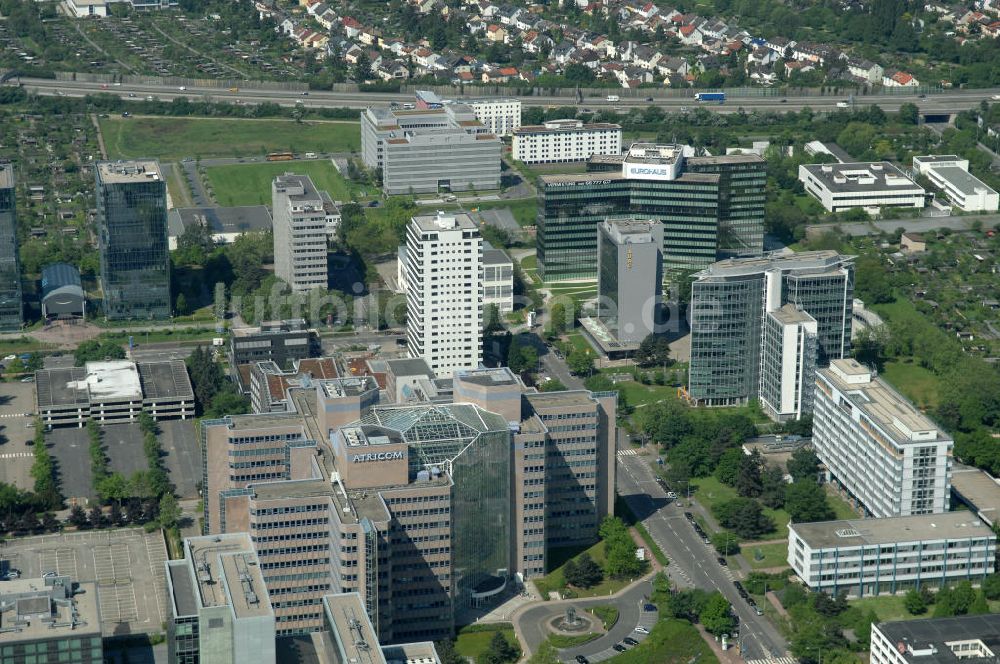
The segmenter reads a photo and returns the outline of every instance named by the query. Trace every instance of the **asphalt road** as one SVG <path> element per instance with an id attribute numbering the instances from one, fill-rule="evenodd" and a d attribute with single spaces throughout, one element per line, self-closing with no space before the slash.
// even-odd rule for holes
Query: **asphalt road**
<path id="1" fill-rule="evenodd" d="M 287 106 L 298 104 L 308 107 L 338 107 L 363 108 L 374 104 L 410 100 L 412 95 L 404 93 L 349 93 L 312 91 L 305 95 L 296 91 L 239 89 L 236 93 L 222 88 L 187 87 L 182 90 L 179 86 L 126 84 L 118 85 L 72 81 L 24 78 L 20 80 L 28 91 L 40 94 L 76 96 L 105 92 L 128 99 L 131 92 L 138 100 L 151 96 L 163 101 L 169 101 L 176 97 L 200 98 L 254 104 L 269 102 Z M 896 111 L 902 103 L 917 103 L 923 111 L 952 112 L 971 107 L 1000 92 L 1000 88 L 971 90 L 951 90 L 921 98 L 917 94 L 883 95 L 863 95 L 853 98 L 857 106 L 876 104 L 888 111 Z M 740 108 L 751 110 L 798 110 L 806 108 L 833 110 L 843 96 L 825 96 L 754 97 L 732 98 L 724 105 L 708 104 L 710 109 L 725 113 L 735 112 Z M 622 109 L 653 104 L 672 110 L 695 107 L 699 103 L 692 98 L 670 98 L 647 102 L 644 97 L 622 97 L 619 102 L 609 103 L 603 98 L 585 98 L 580 106 L 595 109 Z M 576 106 L 575 99 L 571 97 L 529 96 L 521 98 L 524 103 L 532 105 Z"/>
<path id="2" fill-rule="evenodd" d="M 644 524 L 670 561 L 667 572 L 678 585 L 720 591 L 729 600 L 740 619 L 740 636 L 743 646 L 741 654 L 744 660 L 786 657 L 787 642 L 765 617 L 756 615 L 740 597 L 735 588 L 729 571 L 717 564 L 715 551 L 704 544 L 687 522 L 679 503 L 671 502 L 656 481 L 647 457 L 618 455 L 618 492 Z"/>
<path id="3" fill-rule="evenodd" d="M 599 661 L 595 656 L 606 651 L 613 653 L 612 646 L 630 635 L 638 641 L 646 636 L 634 632 L 636 626 L 640 624 L 643 603 L 653 591 L 650 582 L 644 582 L 636 585 L 613 600 L 603 597 L 583 599 L 555 604 L 548 602 L 542 603 L 521 613 L 516 620 L 522 635 L 531 651 L 535 652 L 539 646 L 550 634 L 545 625 L 553 618 L 564 615 L 569 606 L 577 607 L 579 614 L 585 609 L 594 606 L 612 604 L 619 609 L 619 619 L 608 633 L 593 641 L 575 648 L 560 651 L 560 657 L 563 661 L 572 662 L 577 654 Z"/>

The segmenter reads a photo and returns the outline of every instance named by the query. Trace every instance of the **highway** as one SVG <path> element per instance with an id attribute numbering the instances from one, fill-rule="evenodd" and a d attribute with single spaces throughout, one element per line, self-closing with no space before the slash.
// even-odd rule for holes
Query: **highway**
<path id="1" fill-rule="evenodd" d="M 411 101 L 413 96 L 408 93 L 377 93 L 310 91 L 306 94 L 294 91 L 241 88 L 234 93 L 225 88 L 185 87 L 171 85 L 121 84 L 22 78 L 21 83 L 27 91 L 38 94 L 78 97 L 104 92 L 138 100 L 151 96 L 160 101 L 168 101 L 182 97 L 249 104 L 274 103 L 285 106 L 301 105 L 320 108 L 337 107 L 360 108 L 381 103 Z M 923 112 L 953 112 L 969 108 L 1000 93 L 1000 88 L 969 90 L 952 90 L 920 97 L 917 93 L 894 95 L 865 95 L 854 97 L 854 103 L 859 107 L 876 104 L 888 111 L 896 111 L 902 103 L 915 102 Z M 723 105 L 709 103 L 703 104 L 710 110 L 726 113 L 736 112 L 741 108 L 747 110 L 796 111 L 806 107 L 818 110 L 835 110 L 838 102 L 843 102 L 846 96 L 832 95 L 828 96 L 750 97 L 731 98 Z M 676 111 L 698 107 L 699 103 L 692 98 L 662 98 L 650 103 L 645 97 L 622 97 L 618 103 L 608 103 L 604 97 L 586 97 L 579 106 L 595 110 L 622 110 L 654 104 L 668 110 Z M 521 96 L 521 101 L 527 106 L 577 106 L 575 97 Z M 476 96 L 511 96 L 476 92 Z"/>
<path id="2" fill-rule="evenodd" d="M 775 659 L 787 656 L 787 643 L 766 617 L 756 615 L 741 598 L 734 587 L 731 573 L 716 562 L 716 552 L 699 538 L 685 518 L 680 503 L 671 501 L 656 481 L 647 456 L 618 454 L 617 491 L 626 501 L 632 511 L 640 519 L 669 560 L 668 575 L 678 586 L 720 591 L 729 600 L 740 619 L 741 656 L 744 660 Z"/>

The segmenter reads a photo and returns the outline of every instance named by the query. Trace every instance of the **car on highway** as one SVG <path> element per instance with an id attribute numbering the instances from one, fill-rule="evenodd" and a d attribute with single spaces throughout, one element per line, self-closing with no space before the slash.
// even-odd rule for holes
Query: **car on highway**
<path id="1" fill-rule="evenodd" d="M 996 94 L 992 96 L 992 99 L 995 100 L 1000 101 L 1000 94 Z"/>
<path id="2" fill-rule="evenodd" d="M 787 99 L 785 98 L 781 98 L 780 101 L 780 103 L 787 103 Z"/>
<path id="3" fill-rule="evenodd" d="M 136 96 L 134 92 L 130 92 L 129 94 L 128 92 L 128 97 L 131 98 L 135 98 Z"/>
<path id="4" fill-rule="evenodd" d="M 584 656 L 582 655 L 578 655 L 575 657 L 575 661 L 579 664 L 589 664 L 589 660 Z"/>
<path id="5" fill-rule="evenodd" d="M 179 86 L 178 90 L 181 91 L 186 91 L 186 86 Z"/>
<path id="6" fill-rule="evenodd" d="M 627 647 L 625 646 L 620 643 L 615 643 L 612 647 L 615 651 L 619 652 L 623 652 L 627 651 Z"/>
<path id="7" fill-rule="evenodd" d="M 645 101 L 648 102 L 653 102 L 654 100 L 654 98 L 652 97 L 646 97 Z"/>
<path id="8" fill-rule="evenodd" d="M 301 94 L 301 96 L 308 96 L 309 94 L 309 92 L 307 91 L 303 91 Z"/>

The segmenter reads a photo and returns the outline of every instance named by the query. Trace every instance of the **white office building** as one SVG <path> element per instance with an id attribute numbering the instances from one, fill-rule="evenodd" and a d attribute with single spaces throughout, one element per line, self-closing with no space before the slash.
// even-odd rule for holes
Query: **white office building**
<path id="1" fill-rule="evenodd" d="M 498 136 L 511 136 L 515 130 L 519 129 L 521 125 L 521 119 L 522 105 L 520 99 L 510 98 L 484 98 L 471 100 L 465 99 L 461 100 L 472 109 L 476 117 L 488 131 Z"/>
<path id="2" fill-rule="evenodd" d="M 913 168 L 915 172 L 926 177 L 945 194 L 952 206 L 966 212 L 996 212 L 1000 206 L 1000 196 L 996 191 L 968 172 L 969 161 L 956 155 L 913 156 Z"/>
<path id="3" fill-rule="evenodd" d="M 870 640 L 870 664 L 955 664 L 961 660 L 983 664 L 996 662 L 1000 656 L 1000 614 L 989 614 L 902 621 L 872 624 Z"/>
<path id="4" fill-rule="evenodd" d="M 812 411 L 813 395 L 818 354 L 818 322 L 810 314 L 792 304 L 786 304 L 778 309 L 767 313 L 764 318 L 762 332 L 760 389 L 759 398 L 761 406 L 770 417 L 778 421 L 797 420 Z"/>
<path id="5" fill-rule="evenodd" d="M 509 313 L 514 309 L 513 289 L 514 285 L 513 270 L 513 261 L 504 251 L 495 248 L 488 242 L 484 241 L 483 246 L 482 271 L 483 303 L 484 308 L 494 304 L 502 315 Z"/>
<path id="6" fill-rule="evenodd" d="M 438 212 L 436 216 L 419 216 L 412 219 L 407 229 L 405 279 L 407 303 L 407 339 L 411 356 L 424 360 L 437 377 L 448 378 L 457 370 L 478 368 L 482 361 L 483 286 L 482 281 L 483 243 L 478 227 L 468 215 Z"/>
<path id="7" fill-rule="evenodd" d="M 273 236 L 275 275 L 290 285 L 293 292 L 304 293 L 318 288 L 326 290 L 328 283 L 327 225 L 327 213 L 324 199 L 317 190 L 309 176 L 285 174 L 274 179 L 272 186 Z"/>
<path id="8" fill-rule="evenodd" d="M 803 184 L 806 191 L 813 196 L 831 213 L 854 208 L 862 208 L 876 215 L 883 207 L 924 208 L 926 191 L 889 162 L 861 163 L 816 164 L 800 165 L 798 178 Z"/>
<path id="9" fill-rule="evenodd" d="M 606 155 L 619 155 L 623 146 L 621 125 L 605 123 L 584 124 L 582 121 L 573 119 L 551 120 L 541 125 L 522 126 L 513 133 L 512 151 L 513 159 L 529 164 L 585 161 L 595 154 Z"/>
<path id="10" fill-rule="evenodd" d="M 992 573 L 996 550 L 996 537 L 989 527 L 970 511 L 876 519 L 840 520 L 789 525 L 788 563 L 808 588 L 835 596 L 842 593 L 854 597 L 905 592 L 913 588 L 936 587 L 966 580 L 978 585 L 986 575 Z"/>
<path id="11" fill-rule="evenodd" d="M 932 421 L 869 369 L 852 359 L 841 359 L 818 371 L 814 398 L 813 445 L 831 480 L 847 491 L 864 509 L 867 515 L 879 518 L 948 512 L 953 440 Z"/>

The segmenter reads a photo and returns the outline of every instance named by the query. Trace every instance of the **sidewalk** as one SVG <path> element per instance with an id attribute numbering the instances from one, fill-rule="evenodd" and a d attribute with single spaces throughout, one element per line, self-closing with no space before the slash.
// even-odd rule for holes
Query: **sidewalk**
<path id="1" fill-rule="evenodd" d="M 714 636 L 708 633 L 701 624 L 694 624 L 703 639 L 710 648 L 721 664 L 742 664 L 743 660 L 737 649 L 731 643 L 728 650 L 723 651 L 720 643 L 716 641 Z"/>

